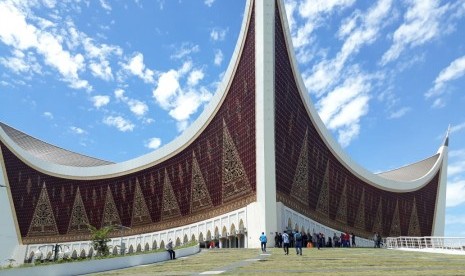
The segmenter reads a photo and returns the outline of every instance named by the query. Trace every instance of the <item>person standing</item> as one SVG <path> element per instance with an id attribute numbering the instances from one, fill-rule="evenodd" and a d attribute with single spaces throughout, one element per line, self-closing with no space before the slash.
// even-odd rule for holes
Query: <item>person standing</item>
<path id="1" fill-rule="evenodd" d="M 353 232 L 352 234 L 351 232 L 351 235 L 352 247 L 356 247 L 356 237 Z"/>
<path id="2" fill-rule="evenodd" d="M 283 248 L 286 256 L 287 255 L 289 254 L 289 236 L 285 231 L 282 235 L 283 244 Z"/>
<path id="3" fill-rule="evenodd" d="M 302 242 L 303 238 L 301 233 L 297 232 L 294 234 L 295 242 L 295 246 L 297 255 L 302 255 Z"/>
<path id="4" fill-rule="evenodd" d="M 170 255 L 170 260 L 172 260 L 176 259 L 175 257 L 175 253 L 172 240 L 170 239 L 166 246 L 165 247 L 166 251 L 167 250 Z"/>
<path id="5" fill-rule="evenodd" d="M 263 253 L 266 252 L 267 237 L 266 236 L 263 231 L 262 234 L 259 239 L 261 243 L 261 249 Z"/>

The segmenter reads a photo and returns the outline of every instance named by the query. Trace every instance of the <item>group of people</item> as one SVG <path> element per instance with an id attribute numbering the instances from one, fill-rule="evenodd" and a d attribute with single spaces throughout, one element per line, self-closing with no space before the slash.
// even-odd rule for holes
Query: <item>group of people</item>
<path id="1" fill-rule="evenodd" d="M 374 245 L 375 248 L 381 248 L 382 244 L 382 238 L 381 234 L 380 234 L 377 232 L 375 232 L 373 237 Z"/>
<path id="2" fill-rule="evenodd" d="M 335 232 L 332 238 L 330 237 L 326 238 L 323 233 L 313 233 L 313 235 L 308 235 L 304 232 L 292 231 L 285 231 L 282 233 L 275 233 L 275 243 L 276 247 L 284 248 L 286 247 L 286 242 L 288 247 L 316 247 L 319 249 L 322 247 L 356 247 L 356 236 L 352 233 L 342 233 L 338 236 Z M 286 253 L 288 250 L 284 249 Z"/>

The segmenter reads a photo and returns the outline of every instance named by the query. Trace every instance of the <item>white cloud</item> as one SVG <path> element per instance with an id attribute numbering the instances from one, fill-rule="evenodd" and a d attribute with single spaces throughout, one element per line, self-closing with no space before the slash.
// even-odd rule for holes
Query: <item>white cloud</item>
<path id="1" fill-rule="evenodd" d="M 137 100 L 132 99 L 127 102 L 130 109 L 135 115 L 140 116 L 144 116 L 148 111 L 149 110 L 147 104 L 144 103 L 144 102 Z"/>
<path id="2" fill-rule="evenodd" d="M 148 105 L 145 103 L 139 100 L 134 99 L 130 99 L 130 98 L 125 96 L 125 91 L 119 88 L 114 91 L 115 98 L 127 104 L 131 112 L 137 116 L 140 117 L 144 116 L 149 110 Z"/>
<path id="3" fill-rule="evenodd" d="M 204 76 L 203 70 L 193 68 L 192 62 L 186 62 L 177 70 L 172 69 L 166 72 L 161 73 L 157 83 L 157 87 L 153 91 L 153 96 L 155 100 L 163 109 L 168 110 L 169 115 L 177 121 L 177 126 L 179 131 L 184 130 L 188 125 L 190 116 L 195 113 L 202 104 L 209 101 L 212 95 L 208 90 L 203 87 L 197 87 Z M 183 87 L 182 83 L 186 83 Z"/>
<path id="4" fill-rule="evenodd" d="M 175 70 L 169 70 L 169 71 L 161 74 L 159 78 L 157 87 L 153 92 L 153 96 L 163 109 L 167 109 L 170 107 L 170 103 L 172 99 L 176 94 L 180 88 L 180 85 L 178 79 L 178 72 Z"/>
<path id="5" fill-rule="evenodd" d="M 110 97 L 105 95 L 95 95 L 97 96 L 93 96 L 91 99 L 93 103 L 94 107 L 98 108 L 97 109 L 103 106 L 106 106 L 110 101 Z"/>
<path id="6" fill-rule="evenodd" d="M 460 180 L 455 182 L 453 181 L 448 181 L 447 187 L 446 198 L 446 207 L 453 207 L 461 204 L 465 202 L 465 180 Z"/>
<path id="7" fill-rule="evenodd" d="M 406 114 L 412 109 L 408 107 L 403 107 L 398 110 L 390 114 L 388 118 L 391 119 L 397 119 L 402 117 Z"/>
<path id="8" fill-rule="evenodd" d="M 441 34 L 442 27 L 441 24 L 442 17 L 449 8 L 449 4 L 441 6 L 438 0 L 424 0 L 420 1 L 410 0 L 406 2 L 409 6 L 404 16 L 404 23 L 393 33 L 393 43 L 390 48 L 386 51 L 382 57 L 381 64 L 384 65 L 398 58 L 406 48 L 412 48 L 426 43 Z"/>
<path id="9" fill-rule="evenodd" d="M 123 64 L 123 68 L 134 75 L 138 76 L 139 77 L 147 83 L 153 83 L 154 81 L 154 72 L 146 67 L 143 60 L 143 54 L 141 53 L 135 53 L 135 55 L 129 60 L 127 64 Z"/>
<path id="10" fill-rule="evenodd" d="M 461 160 L 453 163 L 448 164 L 448 170 L 447 172 L 449 177 L 457 175 L 463 173 L 465 173 L 465 160 Z"/>
<path id="11" fill-rule="evenodd" d="M 432 105 L 432 108 L 442 108 L 446 106 L 444 105 L 446 105 L 444 100 L 442 98 L 439 98 L 435 99 L 435 100 Z"/>
<path id="12" fill-rule="evenodd" d="M 215 51 L 214 64 L 218 66 L 220 66 L 223 60 L 223 54 L 221 50 L 219 49 Z"/>
<path id="13" fill-rule="evenodd" d="M 214 28 L 210 33 L 210 38 L 215 41 L 223 41 L 225 38 L 228 31 L 228 29 Z"/>
<path id="14" fill-rule="evenodd" d="M 124 118 L 120 116 L 108 116 L 104 118 L 103 123 L 109 126 L 111 126 L 115 127 L 120 131 L 124 132 L 133 130 L 135 126 L 131 121 Z"/>
<path id="15" fill-rule="evenodd" d="M 108 11 L 111 11 L 112 9 L 108 2 L 107 2 L 104 0 L 100 0 L 100 4 L 102 8 Z"/>
<path id="16" fill-rule="evenodd" d="M 200 80 L 201 80 L 204 78 L 204 74 L 202 70 L 194 70 L 192 71 L 191 71 L 188 77 L 188 85 L 191 86 L 196 86 Z"/>
<path id="17" fill-rule="evenodd" d="M 206 0 L 204 1 L 205 5 L 208 5 L 206 6 L 211 7 L 215 1 L 216 0 Z"/>
<path id="18" fill-rule="evenodd" d="M 198 108 L 202 102 L 206 102 L 210 100 L 211 96 L 209 92 L 204 90 L 199 93 L 196 91 L 188 91 L 190 92 L 180 94 L 176 99 L 174 103 L 174 108 L 170 110 L 169 114 L 178 121 L 183 121 L 188 119 Z"/>
<path id="19" fill-rule="evenodd" d="M 49 119 L 53 119 L 54 117 L 52 113 L 50 112 L 45 112 L 44 111 L 43 116 Z"/>
<path id="20" fill-rule="evenodd" d="M 41 66 L 37 61 L 35 56 L 31 53 L 26 54 L 18 49 L 13 49 L 11 57 L 0 57 L 0 64 L 1 64 L 16 74 L 35 73 L 41 74 Z"/>
<path id="21" fill-rule="evenodd" d="M 78 127 L 72 126 L 71 125 L 70 129 L 72 133 L 80 135 L 88 133 L 86 131 Z"/>
<path id="22" fill-rule="evenodd" d="M 460 131 L 464 129 L 465 129 L 465 122 L 462 123 L 457 125 L 451 126 L 450 133 L 452 133 Z"/>
<path id="23" fill-rule="evenodd" d="M 0 40 L 7 45 L 12 47 L 17 50 L 24 51 L 31 49 L 35 49 L 38 53 L 44 57 L 45 63 L 58 71 L 64 81 L 68 82 L 70 87 L 77 89 L 81 89 L 92 90 L 92 88 L 86 80 L 80 79 L 79 72 L 85 69 L 85 63 L 83 54 L 72 54 L 68 51 L 64 50 L 62 43 L 63 39 L 61 35 L 40 29 L 26 21 L 28 17 L 27 10 L 19 8 L 10 2 L 2 2 L 0 5 Z"/>
<path id="24" fill-rule="evenodd" d="M 461 56 L 463 57 L 458 58 L 450 63 L 449 66 L 442 70 L 437 77 L 434 82 L 434 87 L 428 91 L 425 95 L 428 98 L 434 96 L 438 96 L 444 92 L 444 87 L 447 83 L 451 81 L 459 78 L 465 75 L 465 56 Z"/>
<path id="25" fill-rule="evenodd" d="M 176 49 L 175 53 L 171 56 L 171 58 L 176 59 L 181 59 L 192 54 L 192 53 L 196 53 L 200 51 L 200 49 L 199 45 L 195 45 L 191 43 L 184 43 L 179 47 L 181 48 Z"/>
<path id="26" fill-rule="evenodd" d="M 156 149 L 160 147 L 162 142 L 160 138 L 154 137 L 155 138 L 150 138 L 146 143 L 145 145 L 147 148 L 155 150 Z"/>

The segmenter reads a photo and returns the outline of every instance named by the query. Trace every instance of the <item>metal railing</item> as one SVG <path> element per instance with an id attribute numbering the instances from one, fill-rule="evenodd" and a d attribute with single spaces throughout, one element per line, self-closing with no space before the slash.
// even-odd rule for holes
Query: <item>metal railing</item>
<path id="1" fill-rule="evenodd" d="M 400 237 L 392 237 L 386 238 L 386 247 L 393 249 L 430 249 L 449 250 L 465 252 L 465 237 L 412 237 L 402 236 Z"/>

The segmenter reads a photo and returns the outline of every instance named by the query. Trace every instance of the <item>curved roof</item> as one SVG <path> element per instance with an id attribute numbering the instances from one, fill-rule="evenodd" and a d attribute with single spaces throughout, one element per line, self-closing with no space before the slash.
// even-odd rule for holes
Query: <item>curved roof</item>
<path id="1" fill-rule="evenodd" d="M 441 154 L 436 154 L 421 161 L 408 165 L 399 168 L 384 172 L 378 173 L 378 175 L 384 178 L 392 180 L 401 181 L 412 181 L 420 178 L 427 174 L 434 166 L 438 159 Z"/>
<path id="2" fill-rule="evenodd" d="M 27 152 L 36 157 L 44 161 L 62 165 L 78 167 L 88 167 L 106 165 L 114 163 L 108 161 L 102 160 L 66 150 L 56 146 L 49 144 L 24 133 L 0 122 L 0 128 L 2 128 L 11 140 Z"/>
<path id="3" fill-rule="evenodd" d="M 227 89 L 230 84 L 245 38 L 247 23 L 251 11 L 250 7 L 253 1 L 249 0 L 246 5 L 246 9 L 249 13 L 244 16 L 240 33 L 234 52 L 227 70 L 220 85 L 218 86 L 217 91 L 198 119 L 192 123 L 188 129 L 174 140 L 157 150 L 142 156 L 126 161 L 118 163 L 112 163 L 84 156 L 58 148 L 51 150 L 52 146 L 47 144 L 49 149 L 37 152 L 25 149 L 24 145 L 17 145 L 17 141 L 22 141 L 17 137 L 3 134 L 12 130 L 8 128 L 0 128 L 0 139 L 30 165 L 38 170 L 58 176 L 64 176 L 71 179 L 97 179 L 108 178 L 141 170 L 162 162 L 174 156 L 195 140 L 206 127 L 214 116 L 225 97 Z M 374 174 L 353 161 L 331 135 L 319 116 L 317 111 L 309 97 L 298 68 L 287 20 L 283 20 L 285 37 L 294 74 L 300 95 L 304 102 L 308 113 L 320 136 L 339 161 L 354 174 L 377 188 L 393 191 L 412 191 L 424 186 L 442 166 L 444 153 L 447 153 L 447 142 L 442 145 L 435 156 L 411 165 L 395 170 L 380 174 Z M 283 1 L 277 1 L 280 10 L 286 19 Z M 36 144 L 43 147 L 44 142 Z M 95 161 L 95 165 L 90 165 Z"/>

